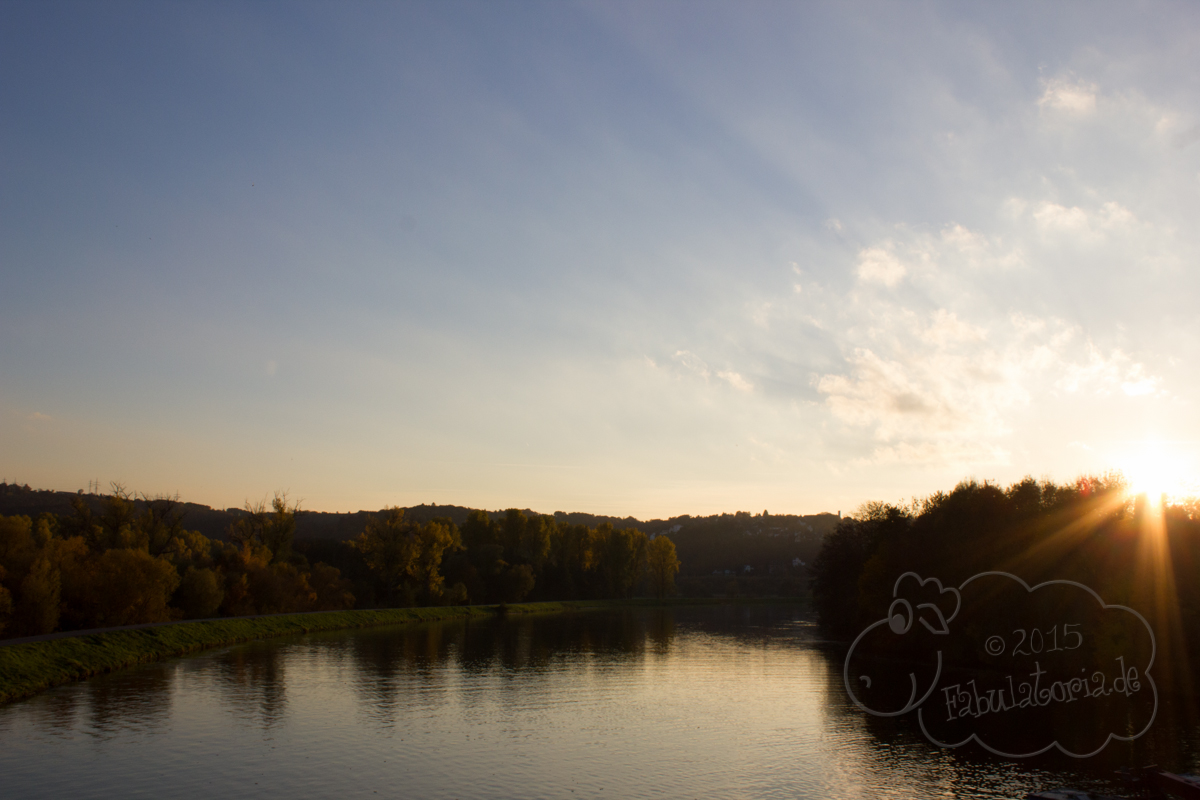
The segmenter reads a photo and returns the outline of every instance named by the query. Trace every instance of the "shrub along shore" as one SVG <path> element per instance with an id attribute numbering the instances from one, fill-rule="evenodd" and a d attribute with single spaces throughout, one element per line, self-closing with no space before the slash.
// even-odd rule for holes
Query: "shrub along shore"
<path id="1" fill-rule="evenodd" d="M 501 605 L 452 606 L 337 611 L 219 619 L 161 624 L 122 630 L 84 631 L 45 640 L 5 644 L 0 640 L 0 704 L 26 697 L 54 686 L 133 666 L 242 642 L 291 635 L 411 623 L 512 614 L 554 613 L 602 608 L 751 603 L 773 603 L 806 602 L 799 598 L 759 598 L 748 600 L 676 598 L 672 600 L 643 599 L 549 602 Z"/>

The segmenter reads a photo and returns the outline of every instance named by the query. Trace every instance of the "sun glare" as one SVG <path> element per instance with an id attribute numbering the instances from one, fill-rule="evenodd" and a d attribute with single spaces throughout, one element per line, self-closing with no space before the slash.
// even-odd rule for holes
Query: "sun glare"
<path id="1" fill-rule="evenodd" d="M 1169 501 L 1196 494 L 1196 484 L 1191 469 L 1179 453 L 1173 452 L 1160 441 L 1144 442 L 1141 447 L 1120 460 L 1120 469 L 1129 483 L 1130 495 L 1145 495 L 1150 503 L 1157 504 L 1165 498 Z"/>

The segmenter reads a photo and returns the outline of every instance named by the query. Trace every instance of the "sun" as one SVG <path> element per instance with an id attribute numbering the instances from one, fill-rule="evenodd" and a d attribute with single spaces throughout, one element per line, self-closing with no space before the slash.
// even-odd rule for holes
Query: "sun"
<path id="1" fill-rule="evenodd" d="M 1171 500 L 1195 494 L 1196 484 L 1194 473 L 1187 461 L 1179 452 L 1160 441 L 1153 440 L 1142 443 L 1134 450 L 1120 459 L 1120 470 L 1129 483 L 1130 495 L 1145 495 L 1149 503 L 1158 504 L 1164 499 Z"/>

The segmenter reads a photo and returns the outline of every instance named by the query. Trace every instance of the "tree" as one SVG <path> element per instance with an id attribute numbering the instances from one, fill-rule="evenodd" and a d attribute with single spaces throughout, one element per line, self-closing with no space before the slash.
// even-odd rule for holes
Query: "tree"
<path id="1" fill-rule="evenodd" d="M 606 522 L 596 529 L 599 547 L 599 567 L 605 583 L 605 593 L 611 597 L 630 597 L 646 566 L 647 536 L 642 531 L 632 528 L 614 529 L 611 523 Z"/>
<path id="2" fill-rule="evenodd" d="M 418 527 L 418 546 L 416 560 L 410 575 L 426 602 L 433 602 L 440 598 L 444 579 L 440 572 L 440 566 L 444 555 L 447 551 L 461 547 L 461 541 L 457 530 L 450 520 L 434 519 Z"/>
<path id="3" fill-rule="evenodd" d="M 648 544 L 647 551 L 647 563 L 652 586 L 658 598 L 662 598 L 674 592 L 675 585 L 674 581 L 680 567 L 680 562 L 677 556 L 674 543 L 665 535 L 659 535 Z"/>
<path id="4" fill-rule="evenodd" d="M 500 601 L 504 603 L 515 603 L 521 601 L 533 588 L 535 584 L 535 577 L 532 569 L 528 564 L 512 565 L 501 574 Z"/>
<path id="5" fill-rule="evenodd" d="M 352 544 L 362 554 L 367 565 L 382 585 L 384 594 L 389 604 L 393 602 L 406 578 L 415 567 L 417 552 L 419 546 L 415 534 L 415 524 L 404 519 L 404 509 L 396 507 L 386 509 L 368 520 L 365 530 Z"/>
<path id="6" fill-rule="evenodd" d="M 309 581 L 316 598 L 314 610 L 326 611 L 347 609 L 354 607 L 355 599 L 350 581 L 341 577 L 341 572 L 336 568 L 318 561 L 312 568 L 309 577 Z"/>
<path id="7" fill-rule="evenodd" d="M 880 546 L 890 538 L 901 537 L 913 521 L 905 510 L 889 504 L 872 502 L 859 509 L 855 516 L 842 519 L 835 530 L 825 538 L 813 567 L 813 601 L 825 635 L 851 639 L 863 626 L 864 616 L 863 599 L 860 592 L 860 581 L 867 566 L 878 553 Z M 889 589 L 893 576 L 885 584 Z M 866 589 L 875 590 L 873 583 Z"/>
<path id="8" fill-rule="evenodd" d="M 192 567 L 199 569 L 212 567 L 214 550 L 219 551 L 219 547 L 214 549 L 214 541 L 197 531 L 185 531 L 180 532 L 171 539 L 164 551 L 163 555 L 173 563 L 181 573 Z"/>
<path id="9" fill-rule="evenodd" d="M 106 551 L 91 563 L 85 577 L 85 619 L 89 627 L 103 627 L 169 621 L 171 617 L 168 603 L 181 579 L 171 563 L 139 549 L 115 548 Z"/>
<path id="10" fill-rule="evenodd" d="M 254 504 L 246 503 L 246 514 L 235 522 L 230 530 L 230 538 L 240 545 L 257 544 L 265 547 L 270 551 L 272 563 L 286 561 L 290 555 L 296 527 L 295 515 L 299 508 L 298 502 L 289 506 L 286 492 L 276 492 L 268 509 L 264 500 Z"/>
<path id="11" fill-rule="evenodd" d="M 13 605 L 12 596 L 8 589 L 0 583 L 0 635 L 8 627 L 13 609 Z M 0 581 L 6 577 L 6 572 L 3 566 L 0 566 Z"/>
<path id="12" fill-rule="evenodd" d="M 184 514 L 178 495 L 172 496 L 159 495 L 153 498 L 143 494 L 140 499 L 144 509 L 138 515 L 134 523 L 135 535 L 135 546 L 147 550 L 153 555 L 160 555 L 173 539 L 183 534 L 183 520 Z"/>
<path id="13" fill-rule="evenodd" d="M 184 619 L 201 619 L 215 616 L 225 596 L 220 575 L 208 568 L 197 569 L 189 566 L 183 575 L 173 601 L 174 605 L 182 611 Z"/>
<path id="14" fill-rule="evenodd" d="M 24 635 L 40 635 L 53 632 L 58 625 L 60 614 L 61 586 L 61 575 L 58 569 L 53 566 L 47 558 L 38 558 L 22 582 L 17 610 L 20 633 Z"/>
<path id="15" fill-rule="evenodd" d="M 401 597 L 407 603 L 418 601 L 433 602 L 439 599 L 444 579 L 439 569 L 445 552 L 462 547 L 458 529 L 449 520 L 435 519 L 420 525 L 404 519 L 404 509 L 396 507 L 387 509 L 369 520 L 365 530 L 352 545 L 364 555 L 364 560 L 383 586 L 383 591 L 391 604 Z"/>

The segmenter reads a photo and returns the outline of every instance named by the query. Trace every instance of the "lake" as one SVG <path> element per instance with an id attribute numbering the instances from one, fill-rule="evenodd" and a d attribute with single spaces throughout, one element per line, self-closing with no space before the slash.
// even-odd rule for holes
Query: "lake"
<path id="1" fill-rule="evenodd" d="M 7 797 L 185 797 L 376 798 L 864 798 L 897 797 L 1016 798 L 1032 790 L 1067 785 L 1117 791 L 1112 772 L 1118 765 L 1154 763 L 1181 771 L 1195 771 L 1196 730 L 1167 715 L 1138 743 L 1111 745 L 1102 756 L 1083 762 L 1061 756 L 1011 761 L 986 756 L 975 746 L 945 751 L 927 743 L 911 721 L 870 718 L 849 703 L 842 685 L 840 650 L 822 641 L 811 617 L 800 608 L 746 605 L 608 610 L 456 621 L 303 636 L 235 646 L 102 676 L 0 707 L 0 795 Z"/>

